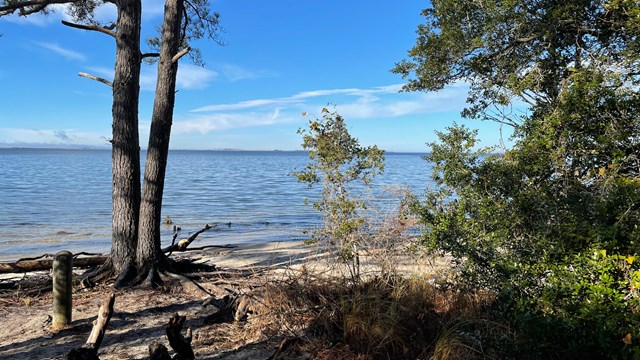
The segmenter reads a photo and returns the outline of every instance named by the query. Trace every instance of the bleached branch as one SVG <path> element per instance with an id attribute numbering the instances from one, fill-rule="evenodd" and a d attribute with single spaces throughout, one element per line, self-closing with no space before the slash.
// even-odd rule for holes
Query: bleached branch
<path id="1" fill-rule="evenodd" d="M 113 84 L 113 83 L 103 78 L 98 77 L 87 73 L 81 72 L 77 74 L 82 77 L 83 77 L 100 82 L 105 84 L 112 88 Z"/>
<path id="2" fill-rule="evenodd" d="M 177 53 L 172 59 L 172 63 L 176 63 L 180 58 L 187 54 L 188 54 L 191 49 L 190 47 L 186 47 L 186 48 Z"/>
<path id="3" fill-rule="evenodd" d="M 116 33 L 110 29 L 114 28 L 113 24 L 108 27 L 104 27 L 96 25 L 88 25 L 73 23 L 63 20 L 61 20 L 62 24 L 70 27 L 84 30 L 95 31 L 100 32 L 106 34 L 115 38 L 116 37 Z"/>

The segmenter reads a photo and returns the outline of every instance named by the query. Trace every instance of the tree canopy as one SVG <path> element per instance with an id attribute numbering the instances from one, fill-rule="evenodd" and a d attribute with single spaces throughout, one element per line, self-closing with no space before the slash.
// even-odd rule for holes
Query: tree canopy
<path id="1" fill-rule="evenodd" d="M 436 187 L 423 202 L 416 205 L 426 229 L 423 241 L 434 249 L 451 254 L 460 266 L 460 283 L 471 289 L 491 289 L 500 297 L 501 310 L 532 343 L 518 343 L 530 358 L 629 355 L 635 350 L 620 341 L 627 333 L 637 337 L 639 268 L 635 259 L 640 243 L 640 72 L 639 22 L 640 4 L 636 1 L 521 1 L 433 0 L 432 7 L 423 11 L 426 22 L 418 27 L 416 44 L 393 70 L 408 79 L 404 91 L 436 91 L 455 82 L 469 83 L 468 107 L 461 114 L 469 118 L 496 121 L 514 128 L 513 146 L 498 154 L 495 149 L 481 149 L 475 132 L 458 124 L 439 134 L 440 141 L 433 143 L 427 159 L 435 163 L 434 176 Z M 579 331 L 580 340 L 566 335 Z"/>

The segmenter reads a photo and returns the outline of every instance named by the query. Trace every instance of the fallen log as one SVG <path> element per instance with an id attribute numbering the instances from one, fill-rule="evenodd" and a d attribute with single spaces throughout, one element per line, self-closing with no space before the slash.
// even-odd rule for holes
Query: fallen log
<path id="1" fill-rule="evenodd" d="M 20 273 L 37 271 L 50 270 L 52 267 L 53 259 L 40 259 L 36 260 L 26 259 L 22 259 L 11 263 L 0 263 L 0 273 Z M 73 259 L 73 267 L 84 268 L 101 265 L 107 260 L 107 256 L 94 256 L 90 257 L 79 257 Z"/>
<path id="2" fill-rule="evenodd" d="M 53 262 L 52 255 L 45 254 L 37 257 L 27 258 L 23 258 L 13 262 L 0 262 L 0 274 L 11 273 L 20 273 L 51 270 Z M 194 233 L 187 239 L 183 239 L 175 243 L 175 241 L 181 229 L 179 227 L 174 229 L 174 237 L 171 245 L 161 250 L 168 256 L 173 252 L 182 252 L 190 250 L 203 250 L 209 248 L 227 248 L 225 249 L 235 248 L 235 246 L 227 245 L 208 245 L 196 248 L 187 248 L 200 234 L 217 226 L 206 224 L 204 228 Z M 93 267 L 101 265 L 109 258 L 100 254 L 90 254 L 82 252 L 74 255 L 73 267 L 80 268 L 84 268 Z M 95 256 L 77 257 L 79 255 L 97 255 Z"/>

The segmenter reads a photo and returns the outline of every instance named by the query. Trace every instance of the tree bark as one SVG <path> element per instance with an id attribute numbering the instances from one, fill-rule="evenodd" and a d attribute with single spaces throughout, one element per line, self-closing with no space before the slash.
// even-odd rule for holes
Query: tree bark
<path id="1" fill-rule="evenodd" d="M 141 0 L 117 0 L 116 4 L 118 9 L 118 17 L 116 27 L 116 61 L 113 85 L 112 166 L 112 202 L 112 248 L 107 266 L 112 266 L 117 277 L 116 286 L 131 277 L 135 272 L 135 260 L 138 231 L 140 200 L 140 152 L 138 128 L 139 82 L 141 62 L 140 51 Z"/>
<path id="2" fill-rule="evenodd" d="M 147 269 L 148 273 L 145 283 L 152 284 L 157 281 L 155 273 L 162 263 L 164 256 L 161 249 L 160 228 L 162 222 L 161 215 L 162 200 L 173 114 L 178 63 L 171 60 L 178 53 L 180 45 L 180 29 L 183 13 L 183 0 L 166 0 L 165 5 L 164 18 L 162 30 L 162 43 L 158 65 L 158 75 L 146 162 L 140 214 L 140 225 L 138 231 L 138 240 L 136 256 L 138 269 Z"/>

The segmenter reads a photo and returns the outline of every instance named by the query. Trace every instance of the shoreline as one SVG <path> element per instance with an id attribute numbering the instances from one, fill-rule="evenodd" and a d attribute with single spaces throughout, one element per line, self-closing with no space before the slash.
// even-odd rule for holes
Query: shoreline
<path id="1" fill-rule="evenodd" d="M 45 255 L 52 257 L 59 251 L 69 251 L 73 254 L 80 253 L 90 253 L 94 255 L 108 255 L 111 249 L 111 241 L 106 244 L 95 242 L 87 242 L 83 244 L 81 239 L 76 242 L 70 243 L 74 246 L 68 246 L 64 247 L 60 246 L 46 246 L 46 243 L 39 242 L 37 247 L 29 247 L 26 251 L 14 252 L 16 253 L 0 251 L 0 262 L 15 262 L 24 259 L 28 259 L 38 257 Z M 287 239 L 274 239 L 270 236 L 246 236 L 247 240 L 242 240 L 243 236 L 240 233 L 239 236 L 228 236 L 230 241 L 222 241 L 209 238 L 196 239 L 191 247 L 212 246 L 225 246 L 244 247 L 253 245 L 275 243 L 294 243 L 307 241 L 300 236 Z M 21 240 L 19 241 L 4 242 L 10 244 L 19 243 L 23 244 L 29 242 L 29 240 Z M 171 245 L 170 241 L 162 241 L 162 248 Z M 189 251 L 188 252 L 194 253 L 197 251 Z M 35 250 L 37 248 L 42 250 Z"/>
<path id="2" fill-rule="evenodd" d="M 215 265 L 219 267 L 229 267 L 242 268 L 242 267 L 284 264 L 310 254 L 318 251 L 317 245 L 306 245 L 304 240 L 272 240 L 270 241 L 255 241 L 239 242 L 228 244 L 222 244 L 219 246 L 229 246 L 229 248 L 220 248 L 214 247 L 201 250 L 189 250 L 182 252 L 173 252 L 174 258 L 190 258 L 197 262 L 208 262 L 216 259 Z M 43 259 L 52 259 L 55 253 L 42 252 L 44 253 L 27 253 L 19 256 L 0 254 L 0 263 L 12 263 L 39 257 Z M 102 253 L 91 253 L 91 256 L 109 256 L 109 251 Z M 196 244 L 194 248 L 207 245 L 204 244 Z M 72 252 L 73 255 L 83 252 Z"/>

